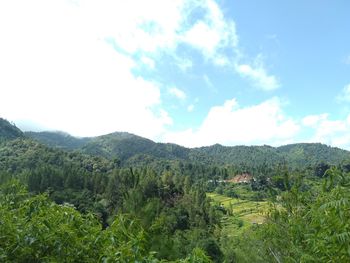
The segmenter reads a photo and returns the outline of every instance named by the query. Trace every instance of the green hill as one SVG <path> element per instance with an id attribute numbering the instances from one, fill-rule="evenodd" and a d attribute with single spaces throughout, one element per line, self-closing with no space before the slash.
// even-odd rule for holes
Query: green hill
<path id="1" fill-rule="evenodd" d="M 132 134 L 124 132 L 117 132 L 101 136 L 89 138 L 77 138 L 61 132 L 26 132 L 25 135 L 43 143 L 49 146 L 67 150 L 77 150 L 83 153 L 95 156 L 100 156 L 110 159 L 119 159 L 124 165 L 143 165 L 152 162 L 165 160 L 170 161 L 174 160 L 181 161 L 198 163 L 208 165 L 227 165 L 243 167 L 257 167 L 266 165 L 273 166 L 280 164 L 285 163 L 292 168 L 303 168 L 314 165 L 321 162 L 332 164 L 337 164 L 350 159 L 350 152 L 348 151 L 318 143 L 301 143 L 288 145 L 277 147 L 272 147 L 267 145 L 259 146 L 224 146 L 217 144 L 211 146 L 195 148 L 192 149 L 169 143 L 157 143 L 151 140 Z"/>
<path id="2" fill-rule="evenodd" d="M 125 132 L 116 132 L 114 133 L 97 137 L 92 139 L 80 149 L 83 152 L 89 154 L 102 156 L 108 158 L 118 158 L 122 161 L 126 161 L 127 159 L 135 157 L 137 155 L 149 155 L 156 158 L 165 159 L 179 159 L 183 160 L 188 159 L 188 157 L 190 150 L 184 147 L 174 144 L 156 143 L 151 140 Z"/>
<path id="3" fill-rule="evenodd" d="M 159 257 L 159 261 L 149 260 L 149 262 L 169 262 L 161 259 L 183 259 L 187 262 L 207 262 L 191 256 L 192 248 L 199 247 L 216 262 L 224 262 L 223 257 L 231 258 L 233 252 L 237 251 L 250 262 L 272 262 L 272 256 L 265 261 L 249 261 L 249 255 L 261 245 L 265 252 L 277 239 L 282 241 L 279 256 L 291 245 L 290 232 L 295 245 L 301 236 L 305 241 L 312 237 L 312 244 L 317 244 L 320 239 L 316 234 L 321 233 L 324 241 L 329 236 L 334 240 L 346 241 L 348 216 L 349 182 L 349 162 L 337 170 L 333 167 L 329 170 L 330 176 L 323 178 L 326 165 L 318 163 L 338 164 L 350 159 L 350 151 L 315 143 L 293 144 L 279 147 L 263 146 L 229 146 L 216 145 L 191 149 L 174 144 L 158 143 L 132 134 L 119 132 L 92 138 L 75 138 L 62 132 L 24 133 L 7 121 L 0 119 L 0 197 L 1 231 L 0 245 L 4 262 L 37 262 L 44 257 L 54 262 L 73 254 L 68 261 L 77 262 L 83 257 L 75 254 L 84 249 L 95 252 L 85 258 L 106 258 L 106 251 L 114 256 L 125 252 L 128 257 L 137 251 Z M 247 184 L 230 184 L 223 180 L 243 171 L 246 167 L 255 179 Z M 339 253 L 339 241 L 332 244 L 329 258 L 335 258 Z M 300 169 L 300 173 L 290 173 L 281 166 L 275 166 L 282 163 Z M 312 255 L 313 248 L 305 247 L 305 242 L 294 251 L 306 251 Z M 272 194 L 276 198 L 274 205 L 267 205 L 264 199 Z M 145 258 L 140 254 L 139 260 L 109 260 L 119 262 L 140 262 Z M 338 259 L 347 259 L 346 249 Z M 68 249 L 77 248 L 73 252 L 67 253 Z M 289 187 L 296 182 L 298 187 Z M 324 178 L 331 183 L 323 183 Z M 299 187 L 299 175 L 302 180 Z M 318 251 L 325 247 L 319 246 Z"/>
<path id="4" fill-rule="evenodd" d="M 276 149 L 270 146 L 233 146 L 229 147 L 216 144 L 211 146 L 198 148 L 192 150 L 192 158 L 195 160 L 206 155 L 210 159 L 216 160 L 216 162 L 223 164 L 228 164 L 238 166 L 247 166 L 249 167 L 259 165 L 275 163 L 279 163 L 283 162 L 284 158 Z"/>
<path id="5" fill-rule="evenodd" d="M 78 150 L 89 155 L 102 156 L 111 159 L 117 158 L 123 161 L 129 160 L 129 164 L 135 162 L 134 160 L 146 159 L 149 157 L 159 159 L 182 160 L 187 160 L 189 157 L 190 149 L 175 144 L 167 143 L 156 143 L 151 140 L 125 132 L 117 132 L 97 137 L 83 138 L 77 138 L 66 133 L 62 132 L 25 132 L 26 136 L 44 144 L 50 147 L 53 147 L 65 150 Z"/>
<path id="6" fill-rule="evenodd" d="M 339 164 L 344 161 L 350 160 L 350 152 L 336 147 L 329 146 L 319 143 L 298 143 L 277 147 L 265 146 L 234 146 L 228 147 L 217 144 L 212 146 L 193 149 L 191 155 L 194 160 L 198 159 L 200 155 L 210 157 L 209 159 L 215 160 L 219 163 L 247 167 L 253 167 L 266 165 L 281 164 L 285 163 L 292 168 L 305 168 L 309 166 L 313 166 L 321 162 L 327 163 L 333 165 Z"/>
<path id="7" fill-rule="evenodd" d="M 0 118 L 0 142 L 15 139 L 21 137 L 23 137 L 23 134 L 21 130 L 14 125 L 12 124 L 8 121 L 2 118 Z"/>
<path id="8" fill-rule="evenodd" d="M 304 167 L 310 165 L 314 165 L 320 162 L 323 162 L 334 165 L 346 160 L 350 160 L 350 152 L 345 150 L 334 147 L 332 147 L 319 143 L 300 143 L 296 144 L 292 144 L 278 147 L 277 152 L 285 158 L 289 163 L 295 167 Z"/>
<path id="9" fill-rule="evenodd" d="M 66 150 L 74 150 L 79 148 L 83 146 L 91 140 L 93 138 L 79 138 L 72 136 L 67 133 L 63 132 L 55 132 L 46 131 L 42 132 L 24 132 L 25 136 L 29 137 L 46 145 L 50 147 L 54 147 Z"/>
<path id="10" fill-rule="evenodd" d="M 112 168 L 113 164 L 108 160 L 101 157 L 94 157 L 77 152 L 71 153 L 46 146 L 34 140 L 27 138 L 20 138 L 8 141 L 2 144 L 0 148 L 0 171 L 5 171 L 9 173 L 14 174 L 25 172 L 27 170 L 41 169 L 43 167 L 48 167 L 52 170 L 63 171 L 67 168 L 67 170 L 74 170 L 82 172 L 92 172 L 95 170 L 108 170 Z"/>

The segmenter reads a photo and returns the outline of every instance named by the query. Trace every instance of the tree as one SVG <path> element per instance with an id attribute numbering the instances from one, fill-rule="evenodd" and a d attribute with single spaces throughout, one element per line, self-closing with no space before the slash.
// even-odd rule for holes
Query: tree
<path id="1" fill-rule="evenodd" d="M 326 171 L 323 188 L 314 194 L 310 191 L 306 192 L 301 191 L 301 184 L 297 183 L 288 191 L 282 193 L 281 200 L 273 205 L 268 217 L 267 224 L 263 225 L 260 230 L 262 241 L 264 239 L 266 255 L 272 260 L 276 260 L 280 262 L 350 262 L 350 226 L 349 222 L 350 214 L 350 193 L 349 189 L 350 185 L 350 175 L 342 172 L 334 167 Z"/>

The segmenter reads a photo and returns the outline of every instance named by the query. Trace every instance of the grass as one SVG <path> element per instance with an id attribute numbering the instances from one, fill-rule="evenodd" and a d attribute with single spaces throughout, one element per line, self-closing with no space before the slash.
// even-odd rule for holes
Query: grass
<path id="1" fill-rule="evenodd" d="M 222 217 L 222 224 L 225 230 L 233 235 L 237 235 L 243 230 L 250 227 L 254 224 L 259 224 L 263 223 L 265 219 L 264 214 L 269 204 L 265 201 L 255 201 L 245 200 L 237 198 L 232 198 L 222 195 L 214 193 L 207 193 L 207 196 L 212 199 L 213 204 L 222 205 L 228 212 L 228 214 Z"/>

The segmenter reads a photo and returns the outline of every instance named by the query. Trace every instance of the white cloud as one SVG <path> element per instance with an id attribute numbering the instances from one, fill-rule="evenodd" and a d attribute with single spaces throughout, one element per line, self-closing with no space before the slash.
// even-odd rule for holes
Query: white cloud
<path id="1" fill-rule="evenodd" d="M 213 61 L 215 65 L 220 66 L 226 66 L 230 65 L 230 63 L 229 59 L 225 56 L 216 56 Z"/>
<path id="2" fill-rule="evenodd" d="M 326 113 L 322 114 L 316 115 L 311 115 L 305 116 L 302 120 L 302 124 L 307 127 L 317 127 L 318 124 L 323 121 L 327 119 L 328 118 L 328 114 Z"/>
<path id="3" fill-rule="evenodd" d="M 276 77 L 267 73 L 263 65 L 258 65 L 252 66 L 248 64 L 240 64 L 235 66 L 236 71 L 243 77 L 245 77 L 249 79 L 253 82 L 253 85 L 260 89 L 267 91 L 275 90 L 276 89 L 280 87 L 280 85 Z"/>
<path id="4" fill-rule="evenodd" d="M 190 0 L 158 0 L 140 1 L 136 0 L 124 1 L 117 1 L 105 0 L 95 1 L 91 0 L 89 1 L 78 1 L 79 8 L 83 10 L 84 18 L 87 22 L 87 28 L 95 32 L 96 35 L 102 39 L 107 38 L 125 52 L 132 54 L 138 52 L 154 52 L 162 50 L 172 54 L 176 51 L 177 47 L 182 44 L 188 45 L 200 51 L 204 57 L 213 61 L 218 61 L 218 64 L 223 63 L 225 56 L 221 49 L 229 47 L 232 48 L 237 45 L 238 39 L 233 21 L 226 21 L 222 12 L 217 3 L 213 0 L 194 1 Z M 193 13 L 199 10 L 204 14 L 202 18 L 197 18 L 193 19 Z"/>
<path id="5" fill-rule="evenodd" d="M 177 87 L 173 87 L 168 89 L 169 94 L 170 94 L 181 100 L 185 100 L 187 97 L 186 93 L 180 89 L 176 88 Z"/>
<path id="6" fill-rule="evenodd" d="M 195 104 L 190 104 L 189 106 L 188 104 L 187 110 L 188 112 L 192 112 L 193 111 L 195 106 L 193 105 Z"/>
<path id="7" fill-rule="evenodd" d="M 150 69 L 154 69 L 155 67 L 155 61 L 152 59 L 148 57 L 144 56 L 142 56 L 141 59 L 140 59 L 143 64 L 148 66 Z"/>
<path id="8" fill-rule="evenodd" d="M 129 56 L 118 53 L 106 39 L 120 27 L 120 14 L 126 19 L 128 14 L 120 10 L 114 1 L 97 1 L 79 2 L 79 6 L 68 4 L 64 1 L 18 1 L 1 1 L 0 6 L 0 71 L 2 76 L 0 80 L 0 111 L 3 116 L 19 124 L 31 122 L 48 129 L 60 129 L 79 136 L 96 135 L 119 130 L 129 131 L 152 138 L 159 136 L 172 121 L 166 112 L 161 107 L 160 88 L 158 84 L 133 75 L 132 70 L 136 64 Z M 151 46 L 146 43 L 145 50 L 152 50 Z M 129 24 L 121 23 L 127 29 Z"/>
<path id="9" fill-rule="evenodd" d="M 185 1 L 167 1 L 161 0 L 139 1 L 135 0 L 123 1 L 101 0 L 97 1 L 89 0 L 91 1 L 79 1 L 79 8 L 83 10 L 84 17 L 87 22 L 90 29 L 96 32 L 99 37 L 112 39 L 118 47 L 129 53 L 134 53 L 139 51 L 144 52 L 154 52 L 158 49 L 163 48 L 173 48 L 176 46 L 178 37 L 176 32 L 179 30 L 183 21 L 182 11 Z"/>
<path id="10" fill-rule="evenodd" d="M 163 137 L 163 141 L 172 142 L 191 147 L 194 147 L 219 143 L 225 145 L 258 145 L 267 144 L 275 146 L 282 145 L 299 141 L 306 142 L 316 142 L 334 146 L 350 150 L 350 113 L 344 119 L 331 119 L 330 114 L 326 113 L 305 116 L 299 120 L 288 117 L 283 111 L 283 104 L 279 98 L 273 98 L 259 104 L 245 107 L 240 107 L 236 99 L 228 100 L 222 105 L 212 107 L 203 121 L 197 129 L 192 128 L 180 131 L 166 133 Z"/>
<path id="11" fill-rule="evenodd" d="M 190 59 L 184 58 L 175 57 L 176 64 L 183 72 L 187 72 L 189 69 L 193 67 L 193 63 Z"/>
<path id="12" fill-rule="evenodd" d="M 314 142 L 319 142 L 334 146 L 337 146 L 343 148 L 350 149 L 350 137 L 349 133 L 350 127 L 350 113 L 345 119 L 331 120 L 328 114 L 321 114 L 317 115 L 306 116 L 303 120 L 303 124 L 312 128 L 313 129 L 313 133 L 309 141 Z"/>
<path id="13" fill-rule="evenodd" d="M 209 55 L 207 56 L 212 56 L 215 52 L 218 45 L 221 39 L 221 37 L 220 32 L 219 32 L 214 29 L 210 28 L 208 24 L 207 24 L 202 21 L 201 21 L 196 24 L 188 31 L 184 37 L 184 41 L 187 43 L 200 49 L 203 53 Z"/>
<path id="14" fill-rule="evenodd" d="M 152 0 L 148 1 L 78 0 L 72 1 L 15 0 L 11 1 L 0 1 L 0 94 L 0 111 L 3 116 L 18 123 L 35 123 L 39 126 L 49 129 L 61 129 L 76 135 L 84 136 L 101 134 L 118 130 L 124 130 L 155 139 L 165 133 L 168 125 L 172 125 L 172 119 L 162 107 L 161 94 L 161 84 L 134 75 L 133 70 L 140 62 L 152 69 L 156 66 L 156 58 L 164 53 L 177 55 L 178 48 L 186 45 L 201 52 L 205 59 L 218 66 L 231 65 L 224 49 L 231 49 L 238 53 L 238 39 L 234 22 L 224 18 L 224 14 L 214 0 Z M 249 73 L 245 74 L 267 89 L 273 89 L 277 84 L 274 76 L 268 76 L 264 70 L 257 67 L 250 67 Z M 179 67 L 186 70 L 192 67 L 192 61 L 185 57 L 181 57 Z M 186 99 L 186 94 L 175 87 L 171 94 L 182 100 Z M 202 18 L 193 16 L 198 10 L 203 14 Z M 206 137 L 206 121 L 201 136 Z"/>
<path id="15" fill-rule="evenodd" d="M 197 146 L 219 143 L 226 145 L 247 144 L 269 144 L 276 145 L 290 142 L 299 131 L 300 128 L 296 121 L 286 116 L 283 112 L 281 102 L 278 98 L 273 98 L 260 104 L 247 107 L 240 107 L 235 99 L 226 101 L 223 105 L 212 107 L 203 122 L 197 130 L 190 129 L 179 132 L 168 133 L 164 139 L 173 142 L 192 147 Z"/>
<path id="16" fill-rule="evenodd" d="M 336 98 L 338 102 L 350 102 L 350 84 L 349 84 L 345 86 L 342 91 Z"/>
<path id="17" fill-rule="evenodd" d="M 227 65 L 227 58 L 221 50 L 226 48 L 233 49 L 237 48 L 238 42 L 238 37 L 236 31 L 236 27 L 234 21 L 225 21 L 224 15 L 216 2 L 212 0 L 196 1 L 200 8 L 204 9 L 206 12 L 204 19 L 198 21 L 186 31 L 179 36 L 182 42 L 188 44 L 202 52 L 206 59 L 211 60 L 218 65 Z"/>
<path id="18" fill-rule="evenodd" d="M 212 0 L 195 1 L 187 0 L 114 1 L 110 0 L 64 1 L 22 0 L 0 1 L 0 70 L 2 77 L 0 81 L 1 96 L 0 101 L 0 113 L 9 119 L 23 123 L 35 123 L 39 126 L 49 129 L 62 129 L 76 135 L 94 135 L 119 130 L 124 130 L 155 138 L 164 132 L 167 125 L 172 123 L 171 119 L 162 108 L 160 84 L 135 76 L 132 71 L 140 62 L 154 70 L 156 62 L 153 55 L 165 52 L 175 55 L 179 45 L 188 45 L 200 51 L 203 56 L 217 64 L 223 63 L 225 56 L 221 49 L 227 47 L 235 46 L 237 41 L 234 22 L 226 22 L 218 5 Z M 178 66 L 185 71 L 192 67 L 192 61 L 183 56 Z M 173 94 L 183 101 L 187 95 L 181 90 L 172 90 Z M 190 13 L 200 9 L 204 17 L 193 19 Z M 202 42 L 194 39 L 195 35 L 201 37 Z"/>

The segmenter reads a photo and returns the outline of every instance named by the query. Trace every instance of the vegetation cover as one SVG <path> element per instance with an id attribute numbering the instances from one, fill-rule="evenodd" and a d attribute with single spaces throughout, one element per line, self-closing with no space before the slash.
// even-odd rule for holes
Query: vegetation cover
<path id="1" fill-rule="evenodd" d="M 0 118 L 0 262 L 346 262 L 350 261 L 349 197 L 350 175 L 349 152 L 319 144 L 298 144 L 279 147 L 261 146 L 248 147 L 244 146 L 226 147 L 220 145 L 191 149 L 171 144 L 158 144 L 144 138 L 125 133 L 116 133 L 100 137 L 79 139 L 60 133 L 24 133 L 7 121 Z M 250 181 L 233 183 L 229 179 L 242 173 L 249 174 Z"/>
<path id="2" fill-rule="evenodd" d="M 61 132 L 25 132 L 27 136 L 51 147 L 55 147 L 70 150 L 77 150 L 86 154 L 97 156 L 101 156 L 109 159 L 118 158 L 122 165 L 129 166 L 142 166 L 152 162 L 157 162 L 177 161 L 225 166 L 231 165 L 239 167 L 242 169 L 253 168 L 258 169 L 259 166 L 268 166 L 287 163 L 290 169 L 304 169 L 322 162 L 335 165 L 342 161 L 350 160 L 350 152 L 318 143 L 305 143 L 293 144 L 277 147 L 265 146 L 224 146 L 217 144 L 208 147 L 192 148 L 186 148 L 175 144 L 165 143 L 156 143 L 148 139 L 128 133 L 122 132 L 116 132 L 111 134 L 90 138 L 77 138 Z"/>

